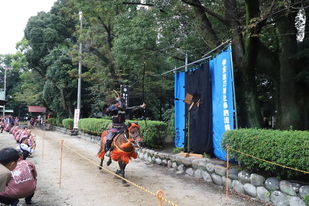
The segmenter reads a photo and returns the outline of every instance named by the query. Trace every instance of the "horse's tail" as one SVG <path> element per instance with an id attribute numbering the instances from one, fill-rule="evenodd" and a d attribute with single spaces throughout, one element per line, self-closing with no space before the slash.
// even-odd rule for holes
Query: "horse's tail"
<path id="1" fill-rule="evenodd" d="M 106 130 L 102 132 L 101 137 L 102 138 L 107 135 L 108 131 L 109 130 Z"/>
<path id="2" fill-rule="evenodd" d="M 107 130 L 106 130 L 102 132 L 100 142 L 100 151 L 97 156 L 98 158 L 103 159 L 104 159 L 105 152 L 104 148 L 104 144 L 103 139 L 106 135 L 108 132 Z"/>

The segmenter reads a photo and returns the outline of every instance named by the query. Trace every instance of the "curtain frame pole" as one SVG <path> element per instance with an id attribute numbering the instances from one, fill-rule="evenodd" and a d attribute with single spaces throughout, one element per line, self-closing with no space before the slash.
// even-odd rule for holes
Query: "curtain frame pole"
<path id="1" fill-rule="evenodd" d="M 206 60 L 212 57 L 213 56 L 207 56 L 210 54 L 226 44 L 231 42 L 231 39 L 228 40 L 217 47 L 210 51 L 201 57 L 203 57 L 203 58 L 193 62 L 189 63 L 189 65 L 186 61 L 186 64 L 177 68 L 170 70 L 161 74 L 162 75 L 168 74 L 168 73 L 172 72 L 176 73 L 175 72 L 178 70 L 182 68 L 186 68 L 187 71 L 187 67 L 190 65 Z"/>

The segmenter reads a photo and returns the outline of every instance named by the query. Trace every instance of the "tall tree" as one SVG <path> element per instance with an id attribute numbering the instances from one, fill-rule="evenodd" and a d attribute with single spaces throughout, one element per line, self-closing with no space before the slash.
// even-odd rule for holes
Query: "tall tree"
<path id="1" fill-rule="evenodd" d="M 293 1 L 290 5 L 286 6 L 284 5 L 278 6 L 278 11 L 275 16 L 276 20 L 276 26 L 278 30 L 280 43 L 281 47 L 280 62 L 281 65 L 280 70 L 279 103 L 277 124 L 278 128 L 288 129 L 289 127 L 293 127 L 293 129 L 304 129 L 304 125 L 302 121 L 300 107 L 298 100 L 298 88 L 296 80 L 296 74 L 299 69 L 298 66 L 298 61 L 296 55 L 298 51 L 297 33 L 297 29 L 295 25 L 296 16 L 301 6 L 301 1 Z"/>
<path id="2" fill-rule="evenodd" d="M 235 0 L 212 1 L 208 0 L 178 0 L 160 1 L 149 0 L 143 4 L 133 1 L 124 2 L 120 0 L 111 1 L 79 0 L 58 1 L 49 13 L 41 13 L 30 19 L 25 30 L 25 35 L 29 45 L 26 50 L 27 68 L 36 75 L 41 75 L 42 84 L 38 99 L 61 113 L 57 108 L 61 106 L 64 114 L 69 115 L 75 104 L 75 82 L 77 78 L 77 63 L 82 60 L 84 87 L 85 91 L 82 95 L 87 95 L 87 100 L 82 101 L 84 105 L 89 105 L 93 108 L 102 108 L 113 96 L 111 90 L 118 90 L 121 84 L 134 86 L 133 103 L 138 103 L 145 98 L 150 105 L 155 118 L 160 118 L 163 111 L 173 105 L 172 90 L 172 75 L 160 76 L 161 73 L 183 63 L 187 52 L 190 61 L 196 60 L 228 39 L 232 40 L 239 127 L 261 127 L 262 115 L 277 115 L 276 128 L 289 130 L 290 126 L 296 129 L 302 129 L 306 120 L 305 111 L 309 111 L 308 103 L 309 98 L 306 91 L 308 87 L 308 20 L 304 25 L 305 34 L 302 42 L 298 41 L 297 26 L 299 12 L 308 19 L 308 2 L 298 0 L 286 2 L 266 0 L 239 1 Z M 83 11 L 83 28 L 79 28 L 78 11 Z M 51 98 L 50 92 L 57 93 L 54 97 L 61 97 L 61 102 Z M 82 43 L 83 49 L 81 55 L 78 43 Z M 67 52 L 72 59 L 70 63 Z M 67 71 L 71 76 L 66 77 Z M 63 77 L 58 80 L 57 75 Z M 270 107 L 274 111 L 267 111 Z M 56 87 L 50 87 L 55 83 Z"/>
<path id="3" fill-rule="evenodd" d="M 70 58 L 67 54 L 69 49 L 62 47 L 56 47 L 43 60 L 45 65 L 48 65 L 48 71 L 47 69 L 45 84 L 44 84 L 42 97 L 45 102 L 50 102 L 49 108 L 55 113 L 62 116 L 67 117 L 73 118 L 73 113 L 74 109 L 73 105 L 76 100 L 76 94 L 77 92 L 76 87 L 77 83 L 76 79 L 71 77 L 69 73 L 73 66 Z"/>
<path id="4" fill-rule="evenodd" d="M 88 68 L 83 74 L 83 78 L 87 81 L 92 82 L 91 92 L 99 98 L 94 99 L 96 105 L 101 105 L 102 101 L 107 104 L 113 96 L 112 90 L 119 91 L 120 85 L 132 86 L 130 93 L 132 106 L 140 103 L 146 100 L 149 108 L 152 108 L 154 118 L 159 118 L 162 113 L 160 106 L 165 105 L 167 100 L 171 106 L 172 100 L 172 88 L 163 87 L 167 84 L 160 75 L 164 71 L 165 65 L 162 56 L 167 53 L 161 52 L 161 56 L 156 53 L 158 50 L 157 40 L 158 32 L 158 26 L 155 20 L 155 12 L 145 9 L 138 9 L 136 5 L 127 5 L 120 1 L 106 1 L 102 2 L 94 1 L 77 1 L 77 7 L 82 8 L 83 15 L 86 22 L 81 32 L 80 40 L 83 44 L 83 65 Z M 75 52 L 70 53 L 72 57 L 78 57 L 78 48 L 75 48 Z M 170 95 L 164 95 L 165 90 Z M 156 97 L 160 94 L 160 98 Z M 146 16 L 150 17 L 145 19 Z"/>
<path id="5" fill-rule="evenodd" d="M 298 51 L 295 20 L 296 15 L 301 8 L 306 4 L 302 1 L 292 1 L 283 3 L 279 1 L 245 1 L 244 4 L 235 0 L 223 0 L 224 12 L 219 9 L 209 9 L 208 5 L 211 1 L 189 0 L 181 0 L 194 7 L 204 11 L 204 25 L 208 25 L 207 29 L 209 33 L 217 35 L 219 31 L 213 32 L 209 19 L 214 18 L 221 21 L 232 38 L 233 44 L 233 58 L 234 60 L 238 110 L 241 127 L 261 127 L 261 111 L 257 99 L 255 80 L 260 73 L 272 75 L 269 79 L 275 81 L 275 86 L 277 86 L 277 120 L 276 127 L 282 129 L 289 129 L 291 125 L 294 129 L 301 129 L 305 127 L 299 112 L 300 106 L 296 96 L 299 95 L 296 79 L 297 67 L 295 55 Z M 267 26 L 277 29 L 278 33 L 274 37 L 279 40 L 269 44 L 269 40 L 264 42 L 262 36 L 268 32 L 262 29 Z M 278 72 L 265 72 L 266 68 L 274 68 L 279 68 Z M 270 64 L 268 65 L 258 62 L 259 58 L 264 60 Z M 272 52 L 273 48 L 277 48 L 277 55 Z M 216 1 L 212 5 L 219 5 L 220 3 Z M 260 67 L 263 64 L 265 68 Z M 268 42 L 268 47 L 265 46 Z"/>
<path id="6" fill-rule="evenodd" d="M 20 70 L 13 67 L 12 66 L 14 62 L 14 55 L 10 54 L 5 54 L 7 55 L 0 55 L 0 87 L 3 93 L 5 90 L 5 96 L 3 96 L 7 102 L 6 107 L 6 109 L 13 109 L 18 106 L 18 102 L 15 101 L 13 97 L 14 97 L 15 88 L 20 84 Z"/>
<path id="7" fill-rule="evenodd" d="M 29 47 L 25 52 L 27 62 L 28 62 L 27 68 L 30 73 L 41 75 L 36 81 L 39 87 L 37 89 L 41 91 L 36 94 L 42 94 L 39 96 L 36 95 L 41 105 L 47 107 L 52 111 L 57 112 L 58 115 L 66 117 L 73 117 L 72 113 L 74 109 L 74 105 L 76 101 L 72 99 L 72 92 L 76 91 L 77 83 L 75 87 L 72 80 L 68 75 L 68 71 L 71 70 L 73 65 L 69 57 L 67 56 L 68 50 L 74 42 L 74 38 L 72 34 L 75 29 L 75 26 L 78 20 L 74 20 L 69 17 L 71 14 L 62 11 L 67 5 L 67 1 L 57 1 L 50 12 L 39 12 L 37 15 L 30 18 L 25 29 L 25 38 L 27 39 Z M 76 93 L 73 96 L 76 97 Z"/>
<path id="8" fill-rule="evenodd" d="M 17 45 L 18 51 L 13 56 L 12 68 L 19 71 L 20 82 L 14 86 L 13 91 L 14 89 L 14 93 L 13 97 L 16 102 L 19 102 L 19 107 L 22 107 L 28 105 L 42 105 L 41 96 L 41 89 L 43 85 L 43 81 L 38 81 L 38 79 L 42 79 L 38 72 L 34 70 L 29 70 L 28 67 L 28 62 L 26 61 L 26 57 L 25 52 L 29 47 L 28 41 L 24 38 L 22 40 L 17 43 Z"/>

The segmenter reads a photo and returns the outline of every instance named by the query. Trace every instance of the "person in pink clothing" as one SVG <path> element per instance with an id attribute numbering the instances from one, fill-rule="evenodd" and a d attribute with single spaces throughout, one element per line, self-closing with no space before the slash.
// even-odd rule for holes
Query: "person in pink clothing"
<path id="1" fill-rule="evenodd" d="M 16 134 L 19 130 L 18 126 L 15 126 L 12 131 L 12 135 L 14 136 L 15 139 Z"/>
<path id="2" fill-rule="evenodd" d="M 3 118 L 2 118 L 0 122 L 0 128 L 2 134 L 5 126 L 5 122 Z"/>
<path id="3" fill-rule="evenodd" d="M 0 151 L 0 192 L 5 192 L 7 187 L 11 179 L 12 175 L 10 171 L 12 171 L 17 167 L 17 163 L 20 158 L 20 153 L 16 150 L 13 148 L 8 147 L 6 148 L 2 148 Z M 17 205 L 18 201 L 19 200 L 15 201 L 8 203 L 14 206 L 15 205 Z M 1 198 L 0 201 L 1 202 L 2 202 Z"/>
<path id="4" fill-rule="evenodd" d="M 14 135 L 14 134 L 18 128 L 18 126 L 13 126 L 9 132 L 9 133 Z"/>
<path id="5" fill-rule="evenodd" d="M 35 142 L 36 144 L 36 138 L 35 137 L 37 136 L 32 134 L 30 129 L 27 129 L 28 144 L 30 146 L 32 146 Z"/>
<path id="6" fill-rule="evenodd" d="M 16 135 L 15 139 L 17 143 L 19 143 L 22 137 L 27 137 L 28 136 L 27 131 L 27 129 L 29 128 L 25 127 L 19 130 L 21 131 Z"/>
<path id="7" fill-rule="evenodd" d="M 11 126 L 8 122 L 8 124 L 5 124 L 4 131 L 9 132 L 11 128 Z"/>
<path id="8" fill-rule="evenodd" d="M 0 202 L 5 204 L 9 204 L 12 206 L 17 205 L 19 201 L 18 199 L 21 198 L 25 198 L 26 205 L 27 204 L 32 204 L 32 198 L 34 195 L 37 183 L 37 173 L 35 165 L 31 162 L 22 159 L 22 154 L 21 157 L 18 161 L 15 169 L 11 171 L 12 176 L 7 185 L 4 192 L 0 192 Z"/>
<path id="9" fill-rule="evenodd" d="M 24 129 L 17 129 L 16 133 L 15 131 L 14 137 L 16 141 L 17 142 L 18 142 L 21 134 L 23 130 Z"/>
<path id="10" fill-rule="evenodd" d="M 11 177 L 11 172 L 9 172 L 13 170 L 16 168 L 18 160 L 20 159 L 20 153 L 16 150 L 14 148 L 8 147 L 6 148 L 2 148 L 0 151 L 0 192 L 6 191 L 5 190 L 6 186 L 8 183 Z"/>

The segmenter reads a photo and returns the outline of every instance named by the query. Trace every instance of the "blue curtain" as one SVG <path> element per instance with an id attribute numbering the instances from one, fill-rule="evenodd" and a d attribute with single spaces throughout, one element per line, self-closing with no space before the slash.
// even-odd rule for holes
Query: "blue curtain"
<path id="1" fill-rule="evenodd" d="M 221 146 L 222 139 L 225 132 L 234 129 L 234 118 L 235 112 L 234 108 L 233 95 L 232 64 L 231 56 L 231 46 L 211 60 L 195 70 L 192 70 L 186 73 L 184 72 L 175 73 L 175 88 L 174 92 L 175 102 L 175 128 L 176 132 L 175 143 L 175 147 L 185 147 L 185 150 L 201 153 L 205 152 L 209 154 L 213 153 L 219 159 L 226 161 L 226 153 Z M 193 108 L 190 112 L 190 131 L 189 138 L 186 137 L 186 120 L 188 116 L 186 109 L 189 105 L 184 102 L 186 92 L 201 99 L 200 106 Z M 207 84 L 209 78 L 211 84 Z M 209 74 L 207 74 L 208 67 L 209 65 Z M 208 88 L 210 88 L 210 92 L 207 93 Z M 206 105 L 206 104 L 207 100 L 211 101 Z M 210 110 L 207 109 L 210 104 Z"/>
<path id="2" fill-rule="evenodd" d="M 175 147 L 184 147 L 185 129 L 185 102 L 183 101 L 185 98 L 185 87 L 184 89 L 185 83 L 185 72 L 178 72 L 180 73 L 175 73 L 175 79 L 174 92 L 175 102 L 174 100 L 175 106 Z"/>
<path id="3" fill-rule="evenodd" d="M 213 139 L 214 153 L 216 157 L 222 160 L 226 161 L 226 153 L 221 146 L 221 142 L 223 137 L 224 132 L 234 129 L 234 115 L 233 94 L 232 81 L 231 55 L 231 48 L 227 48 L 229 49 L 225 50 L 210 61 L 210 66 L 212 81 L 212 95 L 213 115 L 212 119 L 213 123 Z"/>

